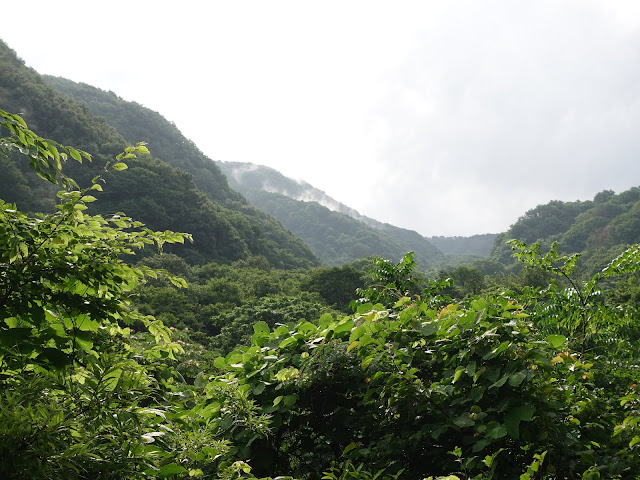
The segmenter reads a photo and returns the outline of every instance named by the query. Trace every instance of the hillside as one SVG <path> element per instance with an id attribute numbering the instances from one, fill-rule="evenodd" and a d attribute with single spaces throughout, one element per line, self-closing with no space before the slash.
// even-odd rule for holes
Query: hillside
<path id="1" fill-rule="evenodd" d="M 478 234 L 467 237 L 461 236 L 455 236 L 451 237 L 443 236 L 437 236 L 427 237 L 430 242 L 444 253 L 448 255 L 476 255 L 484 258 L 488 257 L 493 246 L 497 234 L 488 233 L 486 234 Z"/>
<path id="2" fill-rule="evenodd" d="M 592 200 L 568 202 L 554 201 L 538 206 L 524 214 L 507 231 L 497 236 L 489 258 L 508 265 L 514 264 L 510 247 L 505 243 L 510 239 L 524 240 L 528 243 L 538 242 L 547 249 L 553 242 L 557 242 L 560 251 L 566 253 L 582 253 L 581 264 L 584 270 L 591 273 L 602 269 L 610 260 L 629 246 L 640 242 L 640 188 L 634 187 L 618 194 L 610 190 L 601 191 Z"/>
<path id="3" fill-rule="evenodd" d="M 427 269 L 444 260 L 444 255 L 425 238 L 415 232 L 380 222 L 362 215 L 305 182 L 292 180 L 271 168 L 248 163 L 228 162 L 216 162 L 227 176 L 231 186 L 242 193 L 252 204 L 278 219 L 291 231 L 305 240 L 320 259 L 329 265 L 339 265 L 366 255 L 377 255 L 397 261 L 408 251 L 414 251 L 416 259 L 422 268 Z"/>
<path id="4" fill-rule="evenodd" d="M 151 151 L 157 158 L 141 158 L 131 164 L 131 169 L 108 176 L 104 192 L 91 208 L 97 213 L 109 214 L 120 211 L 143 222 L 151 229 L 171 229 L 193 233 L 194 245 L 175 251 L 194 263 L 212 261 L 229 262 L 261 254 L 274 266 L 285 268 L 308 267 L 319 262 L 303 241 L 288 232 L 277 221 L 252 207 L 241 195 L 229 188 L 225 178 L 210 160 L 207 169 L 206 158 L 173 127 L 173 132 L 166 128 L 169 123 L 157 114 L 136 104 L 120 101 L 113 102 L 113 116 L 122 118 L 117 129 L 87 106 L 54 89 L 34 70 L 27 67 L 7 45 L 0 41 L 0 107 L 4 110 L 21 114 L 33 129 L 44 137 L 75 146 L 90 153 L 94 162 L 81 164 L 72 161 L 65 165 L 65 171 L 82 185 L 87 185 L 101 170 L 107 160 L 111 159 L 129 144 L 147 140 Z M 28 167 L 23 160 L 13 157 L 0 157 L 0 164 L 8 174 L 0 180 L 0 195 L 5 201 L 16 202 L 21 209 L 50 211 L 53 207 L 55 188 L 27 173 Z M 194 176 L 206 184 L 209 195 L 203 194 L 193 180 Z M 168 150 L 154 149 L 154 143 Z M 144 138 L 133 138 L 139 134 Z"/>

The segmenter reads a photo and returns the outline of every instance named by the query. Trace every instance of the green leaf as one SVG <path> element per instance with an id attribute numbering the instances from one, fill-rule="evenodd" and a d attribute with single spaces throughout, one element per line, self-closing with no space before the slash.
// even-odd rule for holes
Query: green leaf
<path id="1" fill-rule="evenodd" d="M 82 158 L 80 154 L 76 149 L 72 148 L 69 148 L 67 149 L 71 157 L 80 163 L 82 163 Z"/>
<path id="2" fill-rule="evenodd" d="M 373 305 L 370 303 L 364 303 L 366 304 L 362 304 L 357 307 L 357 313 L 361 315 L 369 312 L 373 309 Z"/>
<path id="3" fill-rule="evenodd" d="M 127 169 L 128 167 L 128 165 L 122 162 L 118 162 L 113 165 L 112 168 L 117 171 L 121 171 Z"/>
<path id="4" fill-rule="evenodd" d="M 433 321 L 429 322 L 426 322 L 422 323 L 420 327 L 418 329 L 422 335 L 426 337 L 434 334 L 438 331 L 439 327 L 439 325 L 437 321 Z"/>
<path id="5" fill-rule="evenodd" d="M 267 323 L 263 321 L 259 321 L 253 325 L 253 329 L 255 334 L 259 335 L 260 334 L 268 334 L 270 333 L 270 329 Z"/>
<path id="6" fill-rule="evenodd" d="M 335 333 L 337 334 L 351 331 L 354 325 L 354 323 L 352 319 L 348 317 L 338 323 L 334 328 Z"/>
<path id="7" fill-rule="evenodd" d="M 509 377 L 508 382 L 510 386 L 515 387 L 519 386 L 526 378 L 527 374 L 525 371 L 520 371 L 515 373 Z"/>
<path id="8" fill-rule="evenodd" d="M 357 340 L 352 342 L 351 342 L 346 351 L 346 353 L 348 353 L 359 345 L 359 341 Z"/>
<path id="9" fill-rule="evenodd" d="M 546 338 L 547 342 L 554 348 L 558 348 L 565 344 L 567 340 L 565 336 L 561 335 L 548 335 Z"/>
<path id="10" fill-rule="evenodd" d="M 260 395 L 265 390 L 266 386 L 267 385 L 263 382 L 260 382 L 254 386 L 252 390 L 252 393 L 255 395 Z"/>
<path id="11" fill-rule="evenodd" d="M 299 373 L 298 369 L 293 367 L 286 367 L 288 368 L 281 369 L 276 375 L 276 379 L 281 382 L 292 380 L 296 378 Z"/>
<path id="12" fill-rule="evenodd" d="M 180 466 L 175 463 L 171 463 L 161 467 L 158 473 L 158 478 L 165 478 L 176 475 L 176 474 L 188 472 L 184 467 Z"/>
<path id="13" fill-rule="evenodd" d="M 513 438 L 518 439 L 519 437 L 519 425 L 521 421 L 530 421 L 532 418 L 536 408 L 528 404 L 510 409 L 504 417 L 504 424 L 509 435 Z"/>
<path id="14" fill-rule="evenodd" d="M 345 447 L 342 453 L 342 456 L 346 455 L 349 452 L 357 447 L 357 445 L 355 442 L 351 442 L 350 444 Z"/>
<path id="15" fill-rule="evenodd" d="M 93 348 L 93 344 L 92 337 L 91 333 L 86 331 L 77 331 L 74 340 L 76 346 L 80 349 L 85 351 L 89 351 Z"/>

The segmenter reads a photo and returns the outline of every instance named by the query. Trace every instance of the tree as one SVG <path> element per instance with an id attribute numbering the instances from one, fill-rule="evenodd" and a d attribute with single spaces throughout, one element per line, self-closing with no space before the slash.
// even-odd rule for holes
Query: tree
<path id="1" fill-rule="evenodd" d="M 12 135 L 0 140 L 2 151 L 17 151 L 28 157 L 32 169 L 41 177 L 64 188 L 58 195 L 60 201 L 54 214 L 30 216 L 0 200 L 0 395 L 0 470 L 2 478 L 89 478 L 147 478 L 151 472 L 163 470 L 158 463 L 162 449 L 148 447 L 150 436 L 167 422 L 163 412 L 146 407 L 161 386 L 156 376 L 161 365 L 146 364 L 145 358 L 170 358 L 183 349 L 171 342 L 168 329 L 155 319 L 138 314 L 131 306 L 129 295 L 136 285 L 163 272 L 146 267 L 132 267 L 122 258 L 147 245 L 161 248 L 164 243 L 183 242 L 189 235 L 170 232 L 154 232 L 129 218 L 116 214 L 106 218 L 85 213 L 88 204 L 96 199 L 90 193 L 102 190 L 102 176 L 95 177 L 90 187 L 82 189 L 62 171 L 65 159 L 90 160 L 90 154 L 42 138 L 30 131 L 20 117 L 0 110 L 0 123 Z M 135 321 L 142 323 L 155 338 L 155 344 L 139 348 L 130 341 L 130 325 Z M 125 161 L 147 151 L 143 144 L 128 148 L 105 166 L 104 171 L 127 169 Z M 167 274 L 169 279 L 178 286 L 184 286 L 184 280 Z"/>

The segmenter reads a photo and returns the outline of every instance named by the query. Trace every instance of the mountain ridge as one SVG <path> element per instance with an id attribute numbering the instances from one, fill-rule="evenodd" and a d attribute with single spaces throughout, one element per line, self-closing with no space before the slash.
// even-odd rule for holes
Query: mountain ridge
<path id="1" fill-rule="evenodd" d="M 200 160 L 200 164 L 216 180 L 218 188 L 206 195 L 196 187 L 193 174 L 177 168 L 156 157 L 143 156 L 129 162 L 129 168 L 116 174 L 108 173 L 105 191 L 96 193 L 98 201 L 91 204 L 89 212 L 109 215 L 121 211 L 155 230 L 170 229 L 192 233 L 195 243 L 171 250 L 195 263 L 214 261 L 227 263 L 255 256 L 264 256 L 272 266 L 282 268 L 304 268 L 320 264 L 304 241 L 290 233 L 276 220 L 251 206 L 240 194 L 229 189 L 226 178 L 211 161 Z M 0 105 L 4 110 L 21 113 L 27 123 L 38 135 L 85 150 L 92 155 L 94 161 L 81 164 L 71 161 L 64 163 L 64 171 L 82 185 L 90 185 L 93 177 L 101 174 L 103 165 L 130 144 L 147 140 L 142 138 L 127 139 L 105 117 L 92 112 L 90 107 L 51 87 L 39 73 L 28 67 L 6 43 L 0 41 Z M 53 211 L 56 187 L 37 178 L 20 155 L 0 155 L 0 166 L 6 174 L 0 180 L 0 193 L 4 201 L 18 203 L 19 208 L 29 211 Z M 130 122 L 133 118 L 169 124 L 158 114 L 151 118 L 144 107 L 125 101 L 112 103 L 114 114 Z M 165 139 L 195 149 L 180 133 Z M 197 158 L 183 147 L 179 160 L 192 160 Z M 137 113 L 139 117 L 122 115 L 122 111 Z M 164 133 L 156 133 L 156 137 L 165 137 Z M 214 199 L 217 192 L 221 198 Z"/>

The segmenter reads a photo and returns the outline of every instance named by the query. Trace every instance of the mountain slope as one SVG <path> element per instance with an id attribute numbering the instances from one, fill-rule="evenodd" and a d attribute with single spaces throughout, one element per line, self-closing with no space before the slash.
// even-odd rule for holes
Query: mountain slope
<path id="1" fill-rule="evenodd" d="M 229 262 L 254 255 L 264 255 L 273 266 L 287 268 L 304 267 L 317 264 L 317 259 L 303 241 L 284 229 L 278 222 L 252 207 L 237 193 L 230 190 L 224 177 L 211 161 L 212 172 L 220 191 L 220 202 L 202 194 L 194 183 L 192 175 L 176 169 L 158 159 L 141 158 L 131 164 L 131 169 L 108 176 L 105 191 L 92 206 L 94 212 L 107 214 L 121 211 L 145 223 L 152 229 L 172 229 L 194 234 L 194 246 L 174 251 L 194 262 L 220 261 Z M 0 41 L 0 109 L 21 113 L 28 125 L 41 136 L 80 148 L 93 155 L 93 163 L 79 164 L 70 160 L 64 168 L 81 186 L 90 184 L 90 179 L 100 172 L 105 162 L 124 149 L 128 141 L 103 118 L 96 116 L 85 106 L 49 86 L 36 71 L 27 67 L 6 44 Z M 53 208 L 55 188 L 45 183 L 28 170 L 24 158 L 0 156 L 0 162 L 10 174 L 10 181 L 0 181 L 0 197 L 7 201 L 18 202 L 21 209 L 44 210 Z M 162 137 L 163 133 L 154 133 L 153 139 Z M 188 143 L 186 148 L 193 150 L 192 144 Z M 174 150 L 165 157 L 175 155 Z"/>
<path id="2" fill-rule="evenodd" d="M 231 217 L 240 222 L 240 215 L 249 223 L 239 228 L 251 254 L 265 255 L 273 266 L 283 266 L 298 267 L 319 263 L 306 244 L 288 231 L 274 218 L 255 208 L 239 193 L 230 188 L 224 175 L 216 164 L 206 156 L 171 123 L 159 114 L 137 103 L 125 101 L 112 92 L 106 92 L 90 85 L 74 82 L 60 77 L 44 76 L 45 80 L 53 87 L 80 102 L 92 113 L 106 119 L 130 143 L 145 141 L 153 154 L 173 166 L 190 173 L 199 190 L 215 203 L 223 206 L 231 211 Z M 304 259 L 299 262 L 296 258 Z"/>
<path id="3" fill-rule="evenodd" d="M 569 202 L 552 201 L 528 211 L 513 224 L 508 231 L 497 236 L 490 255 L 491 259 L 506 264 L 513 264 L 510 247 L 505 244 L 510 239 L 524 240 L 528 243 L 537 242 L 548 248 L 553 242 L 557 242 L 560 251 L 566 253 L 582 253 L 581 264 L 586 272 L 594 273 L 604 267 L 606 263 L 630 245 L 640 243 L 640 187 L 634 187 L 618 194 L 608 190 L 598 193 L 593 200 Z"/>
<path id="4" fill-rule="evenodd" d="M 218 162 L 233 188 L 241 192 L 252 204 L 277 218 L 294 233 L 304 239 L 323 262 L 333 265 L 339 265 L 366 255 L 377 255 L 397 261 L 408 251 L 414 251 L 416 259 L 422 268 L 428 269 L 444 259 L 444 255 L 425 238 L 415 232 L 379 222 L 364 216 L 352 209 L 336 201 L 321 191 L 304 182 L 295 181 L 268 167 L 248 163 L 228 162 Z"/>

